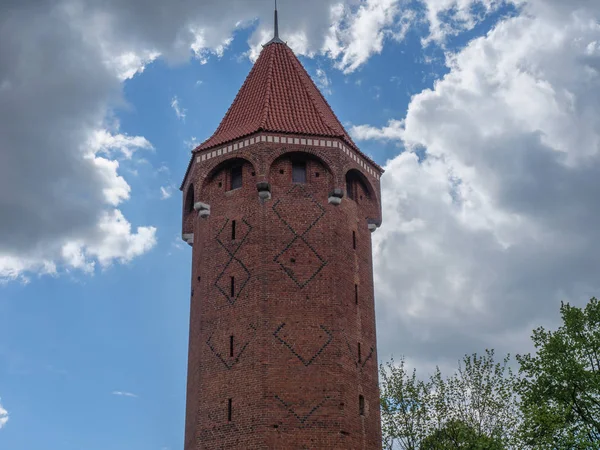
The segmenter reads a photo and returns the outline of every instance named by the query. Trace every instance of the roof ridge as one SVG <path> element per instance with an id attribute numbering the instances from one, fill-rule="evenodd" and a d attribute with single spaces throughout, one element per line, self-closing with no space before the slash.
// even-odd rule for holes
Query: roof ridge
<path id="1" fill-rule="evenodd" d="M 257 65 L 253 64 L 252 68 L 246 77 L 241 87 L 238 91 L 234 99 L 228 108 L 219 125 L 212 135 L 211 135 L 192 150 L 192 154 L 201 147 L 220 133 L 224 127 L 227 122 L 228 118 L 232 112 L 234 107 L 238 101 L 242 96 L 243 88 L 248 84 L 252 77 L 252 75 L 257 69 Z"/>
<path id="2" fill-rule="evenodd" d="M 300 66 L 295 68 L 296 72 L 302 70 L 312 85 L 312 86 L 307 86 L 305 81 L 301 73 L 298 74 L 300 79 L 304 86 L 311 100 L 311 103 L 314 108 L 326 127 L 332 132 L 332 134 L 341 138 L 348 140 L 350 145 L 356 149 L 358 148 L 347 132 L 325 97 L 315 84 L 314 81 L 297 56 L 293 55 L 295 61 L 294 65 Z M 311 87 L 313 88 L 324 102 L 327 107 L 340 128 L 340 131 L 333 128 L 328 119 L 316 104 L 316 100 L 312 91 Z"/>
<path id="3" fill-rule="evenodd" d="M 323 114 L 317 106 L 312 92 L 309 85 L 308 87 L 302 73 L 303 71 L 310 81 L 314 84 L 314 83 L 308 72 L 297 57 L 293 55 L 294 56 L 292 65 L 294 68 L 309 97 L 311 100 L 311 104 L 314 109 L 317 113 L 325 125 L 334 135 L 338 133 L 332 128 Z M 298 73 L 300 69 L 302 72 Z M 300 65 L 300 68 L 296 67 Z"/>
<path id="4" fill-rule="evenodd" d="M 272 84 L 273 80 L 272 73 L 273 73 L 274 57 L 276 49 L 271 52 L 268 64 L 267 85 L 265 93 L 265 97 L 263 107 L 262 117 L 259 125 L 259 129 L 264 129 L 266 125 L 268 116 L 270 111 L 270 105 Z"/>

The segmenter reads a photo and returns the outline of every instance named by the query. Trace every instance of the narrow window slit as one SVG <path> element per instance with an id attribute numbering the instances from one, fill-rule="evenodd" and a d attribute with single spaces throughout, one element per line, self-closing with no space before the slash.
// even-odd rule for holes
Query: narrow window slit
<path id="1" fill-rule="evenodd" d="M 356 249 L 356 233 L 355 231 L 351 232 L 353 233 L 353 249 Z"/>
<path id="2" fill-rule="evenodd" d="M 231 422 L 232 420 L 232 400 L 230 397 L 228 400 L 228 421 Z"/>
<path id="3" fill-rule="evenodd" d="M 234 337 L 232 334 L 230 337 L 230 357 L 233 357 L 234 355 Z"/>
<path id="4" fill-rule="evenodd" d="M 242 166 L 236 166 L 231 169 L 231 190 L 237 189 L 242 187 Z"/>
<path id="5" fill-rule="evenodd" d="M 306 183 L 306 163 L 303 161 L 293 161 L 292 164 L 292 182 L 297 183 Z"/>
<path id="6" fill-rule="evenodd" d="M 358 286 L 359 285 L 355 284 L 355 304 L 358 305 Z"/>
<path id="7" fill-rule="evenodd" d="M 363 395 L 359 395 L 359 414 L 362 416 L 364 416 L 365 410 L 364 400 L 364 396 Z"/>
<path id="8" fill-rule="evenodd" d="M 361 363 L 362 363 L 361 346 L 360 341 L 358 344 L 358 362 Z"/>
<path id="9" fill-rule="evenodd" d="M 236 239 L 236 222 L 234 219 L 232 222 L 231 235 L 231 239 L 234 240 Z"/>
<path id="10" fill-rule="evenodd" d="M 233 276 L 230 277 L 231 281 L 231 297 L 234 297 L 235 295 L 235 277 Z"/>
<path id="11" fill-rule="evenodd" d="M 187 213 L 191 213 L 194 209 L 194 201 L 195 203 L 194 196 L 194 189 L 193 184 L 191 184 L 188 189 L 186 197 L 186 204 L 185 208 Z"/>

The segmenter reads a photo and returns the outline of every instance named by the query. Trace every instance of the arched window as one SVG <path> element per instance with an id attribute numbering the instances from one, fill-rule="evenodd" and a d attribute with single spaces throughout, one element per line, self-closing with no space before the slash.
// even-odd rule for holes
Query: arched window
<path id="1" fill-rule="evenodd" d="M 355 201 L 362 200 L 363 196 L 367 199 L 371 199 L 371 194 L 366 182 L 365 181 L 365 176 L 359 171 L 355 169 L 352 169 L 346 173 L 346 193 L 348 198 Z"/>
<path id="2" fill-rule="evenodd" d="M 190 184 L 187 191 L 185 203 L 185 212 L 188 213 L 192 212 L 194 208 L 194 188 L 193 184 Z"/>
<path id="3" fill-rule="evenodd" d="M 290 181 L 295 184 L 310 184 L 314 182 L 325 184 L 333 182 L 332 173 L 328 164 L 323 160 L 317 156 L 307 152 L 297 151 L 292 151 L 280 155 L 272 162 L 269 171 L 276 178 L 282 181 Z"/>

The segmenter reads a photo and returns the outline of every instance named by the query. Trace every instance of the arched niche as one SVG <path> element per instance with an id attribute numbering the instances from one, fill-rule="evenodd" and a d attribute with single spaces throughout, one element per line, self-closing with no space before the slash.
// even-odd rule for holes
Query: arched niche
<path id="1" fill-rule="evenodd" d="M 196 197 L 195 195 L 194 184 L 190 183 L 187 188 L 184 194 L 183 208 L 182 215 L 182 235 L 190 234 L 194 232 L 194 205 Z"/>
<path id="2" fill-rule="evenodd" d="M 247 159 L 239 157 L 234 157 L 221 162 L 211 169 L 203 180 L 202 189 L 202 196 L 207 199 L 217 194 L 241 189 L 245 189 L 251 186 L 255 188 L 256 180 L 256 173 L 253 163 Z"/>
<path id="3" fill-rule="evenodd" d="M 377 202 L 377 197 L 374 189 L 366 176 L 360 171 L 356 169 L 349 169 L 345 175 L 345 194 L 349 199 L 358 203 L 362 202 L 366 202 L 368 203 L 372 201 Z"/>
<path id="4" fill-rule="evenodd" d="M 185 198 L 184 207 L 184 214 L 188 214 L 192 212 L 193 212 L 194 208 L 195 199 L 194 186 L 191 182 L 187 189 Z"/>
<path id="5" fill-rule="evenodd" d="M 314 189 L 322 188 L 326 195 L 334 186 L 334 175 L 328 163 L 321 158 L 310 152 L 298 151 L 290 151 L 282 154 L 275 158 L 271 164 L 269 170 L 269 181 L 273 186 L 278 187 L 287 186 L 293 184 L 301 184 Z"/>
<path id="6" fill-rule="evenodd" d="M 359 217 L 364 218 L 375 223 L 381 223 L 381 212 L 378 195 L 367 176 L 358 169 L 352 168 L 345 173 L 345 196 L 348 205 L 358 213 Z"/>

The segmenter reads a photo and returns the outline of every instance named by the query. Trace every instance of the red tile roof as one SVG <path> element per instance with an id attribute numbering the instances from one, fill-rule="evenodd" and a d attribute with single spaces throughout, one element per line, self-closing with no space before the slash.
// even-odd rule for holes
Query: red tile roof
<path id="1" fill-rule="evenodd" d="M 277 42 L 266 45 L 215 133 L 193 151 L 199 151 L 224 144 L 260 131 L 288 133 L 341 138 L 354 149 L 358 149 L 298 59 L 286 44 Z"/>

